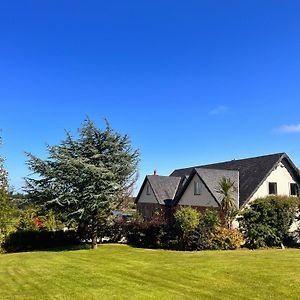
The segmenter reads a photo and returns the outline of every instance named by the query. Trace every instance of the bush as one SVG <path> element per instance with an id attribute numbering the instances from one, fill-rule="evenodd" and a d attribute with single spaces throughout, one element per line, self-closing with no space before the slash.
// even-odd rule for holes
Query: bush
<path id="1" fill-rule="evenodd" d="M 134 219 L 129 222 L 125 225 L 125 233 L 128 244 L 130 244 L 138 247 L 157 248 L 163 248 L 166 242 L 166 231 L 167 225 L 166 221 L 158 217 L 159 218 L 154 218 L 150 220 L 144 220 Z"/>
<path id="2" fill-rule="evenodd" d="M 186 219 L 190 220 L 190 218 L 184 218 L 192 214 L 198 216 L 197 221 L 193 222 L 198 226 L 190 226 L 188 231 L 187 229 L 183 236 L 183 231 L 179 229 L 178 223 L 175 222 L 175 224 L 169 228 L 169 234 L 170 238 L 169 247 L 170 248 L 178 250 L 187 250 L 191 251 L 209 249 L 209 242 L 216 230 L 220 224 L 220 218 L 218 212 L 214 210 L 207 209 L 202 213 L 200 213 L 194 209 L 190 208 L 189 209 L 188 213 L 185 212 L 180 214 L 180 220 L 185 222 Z M 190 210 L 194 211 L 191 214 Z M 189 228 L 186 225 L 185 228 Z M 196 212 L 196 214 L 193 213 Z"/>
<path id="3" fill-rule="evenodd" d="M 0 252 L 2 252 L 2 246 L 5 240 L 8 235 L 9 234 L 15 230 L 13 225 L 15 221 L 16 208 L 13 204 L 6 191 L 5 190 L 0 188 Z"/>
<path id="4" fill-rule="evenodd" d="M 195 231 L 193 237 L 193 250 L 201 250 L 210 249 L 210 242 L 215 233 L 219 227 L 221 223 L 221 220 L 218 212 L 215 210 L 206 209 L 200 216 L 200 220 L 199 225 Z"/>
<path id="5" fill-rule="evenodd" d="M 115 219 L 108 224 L 101 226 L 98 230 L 98 236 L 107 239 L 107 241 L 113 243 L 117 243 L 123 240 L 126 236 L 126 232 L 125 228 L 126 228 L 127 221 L 122 219 Z"/>
<path id="6" fill-rule="evenodd" d="M 252 249 L 262 247 L 270 247 L 279 246 L 283 244 L 285 240 L 288 240 L 290 227 L 295 219 L 298 205 L 299 205 L 299 199 L 294 197 L 274 196 L 270 196 L 265 198 L 260 198 L 251 203 L 249 208 L 244 211 L 239 219 L 241 230 L 244 232 L 246 240 L 246 246 Z"/>
<path id="7" fill-rule="evenodd" d="M 21 214 L 16 224 L 16 228 L 17 230 L 30 231 L 36 231 L 43 230 L 54 231 L 63 229 L 64 226 L 60 220 L 58 220 L 56 216 L 52 210 L 51 210 L 44 214 L 36 208 L 27 208 L 21 212 Z"/>
<path id="8" fill-rule="evenodd" d="M 200 221 L 200 213 L 196 210 L 190 207 L 185 207 L 178 209 L 174 214 L 174 226 L 177 233 L 176 241 L 174 244 L 180 249 L 187 250 L 191 249 L 192 240 L 193 238 L 194 232 L 198 226 Z"/>
<path id="9" fill-rule="evenodd" d="M 184 207 L 179 209 L 175 212 L 174 217 L 175 225 L 180 233 L 183 235 L 187 234 L 192 231 L 196 229 L 199 224 L 200 220 L 200 213 L 196 210 L 190 207 Z"/>
<path id="10" fill-rule="evenodd" d="M 0 253 L 4 251 L 3 246 L 3 245 L 5 242 L 7 238 L 11 233 L 15 232 L 15 227 L 13 226 L 7 226 L 3 228 L 0 228 Z"/>
<path id="11" fill-rule="evenodd" d="M 28 230 L 26 231 L 17 231 L 12 233 L 8 235 L 3 245 L 3 249 L 8 252 L 19 252 L 36 250 L 50 248 L 72 245 L 79 244 L 79 240 L 75 231 L 44 231 Z"/>
<path id="12" fill-rule="evenodd" d="M 242 233 L 238 230 L 236 229 L 231 229 L 227 228 L 221 227 L 216 230 L 216 232 L 212 237 L 209 242 L 209 249 L 216 250 L 233 250 L 241 247 L 241 246 L 244 242 L 244 238 Z"/>

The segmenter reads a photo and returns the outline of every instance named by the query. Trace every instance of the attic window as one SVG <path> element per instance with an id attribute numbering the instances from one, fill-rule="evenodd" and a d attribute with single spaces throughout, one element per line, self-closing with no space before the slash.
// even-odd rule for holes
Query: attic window
<path id="1" fill-rule="evenodd" d="M 277 195 L 277 183 L 275 182 L 269 182 L 269 195 Z"/>
<path id="2" fill-rule="evenodd" d="M 290 195 L 293 196 L 298 196 L 299 192 L 298 194 L 298 188 L 297 184 L 293 183 L 291 183 L 290 186 Z"/>
<path id="3" fill-rule="evenodd" d="M 147 185 L 146 191 L 146 195 L 151 195 L 151 190 L 150 185 Z"/>
<path id="4" fill-rule="evenodd" d="M 194 195 L 201 195 L 201 185 L 199 181 L 194 181 Z"/>

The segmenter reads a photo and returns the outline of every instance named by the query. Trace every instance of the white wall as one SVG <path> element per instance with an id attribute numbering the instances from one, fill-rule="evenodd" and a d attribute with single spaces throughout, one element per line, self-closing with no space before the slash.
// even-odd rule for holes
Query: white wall
<path id="1" fill-rule="evenodd" d="M 158 202 L 154 194 L 153 190 L 148 181 L 147 181 L 143 189 L 139 199 L 138 202 L 139 203 L 153 203 L 157 204 Z M 147 186 L 149 186 L 151 191 L 150 195 L 147 195 Z"/>
<path id="2" fill-rule="evenodd" d="M 262 184 L 254 194 L 248 203 L 258 198 L 268 196 L 269 194 L 269 182 L 276 182 L 277 184 L 277 193 L 278 195 L 282 195 L 289 196 L 290 194 L 290 183 L 296 183 L 287 168 L 284 164 L 280 163 L 271 173 Z"/>
<path id="3" fill-rule="evenodd" d="M 190 182 L 188 187 L 187 187 L 178 204 L 179 205 L 202 206 L 207 207 L 218 207 L 218 205 L 211 194 L 202 182 L 197 174 L 195 174 L 193 178 Z M 194 195 L 194 181 L 200 182 L 201 186 L 201 195 Z"/>

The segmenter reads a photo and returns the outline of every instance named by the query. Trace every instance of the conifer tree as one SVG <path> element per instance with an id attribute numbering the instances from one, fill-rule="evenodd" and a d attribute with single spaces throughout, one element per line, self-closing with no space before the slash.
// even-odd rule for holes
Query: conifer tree
<path id="1" fill-rule="evenodd" d="M 91 120 L 87 119 L 79 130 L 79 138 L 75 140 L 69 132 L 65 139 L 57 146 L 48 146 L 47 149 L 49 158 L 43 160 L 27 152 L 28 164 L 31 171 L 39 176 L 38 178 L 26 178 L 26 184 L 27 190 L 31 198 L 46 206 L 49 205 L 58 207 L 62 212 L 68 216 L 69 220 L 75 220 L 89 224 L 90 229 L 89 234 L 92 244 L 93 249 L 97 248 L 97 228 L 100 217 L 108 214 L 123 196 L 127 196 L 130 192 L 136 180 L 139 151 L 133 150 L 129 139 L 127 135 L 123 136 L 112 129 L 106 120 L 106 126 L 104 130 L 98 129 Z"/>

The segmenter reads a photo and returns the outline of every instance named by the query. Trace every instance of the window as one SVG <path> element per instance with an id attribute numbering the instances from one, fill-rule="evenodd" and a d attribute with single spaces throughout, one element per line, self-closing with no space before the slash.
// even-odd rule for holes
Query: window
<path id="1" fill-rule="evenodd" d="M 269 182 L 269 195 L 277 195 L 277 183 L 275 182 Z"/>
<path id="2" fill-rule="evenodd" d="M 201 193 L 201 185 L 199 181 L 194 181 L 194 195 L 200 195 Z"/>
<path id="3" fill-rule="evenodd" d="M 291 183 L 290 186 L 290 195 L 293 196 L 298 196 L 299 192 L 298 194 L 298 188 L 297 184 L 293 183 Z"/>
<path id="4" fill-rule="evenodd" d="M 146 195 L 151 195 L 151 189 L 149 184 L 148 183 L 146 190 Z"/>

